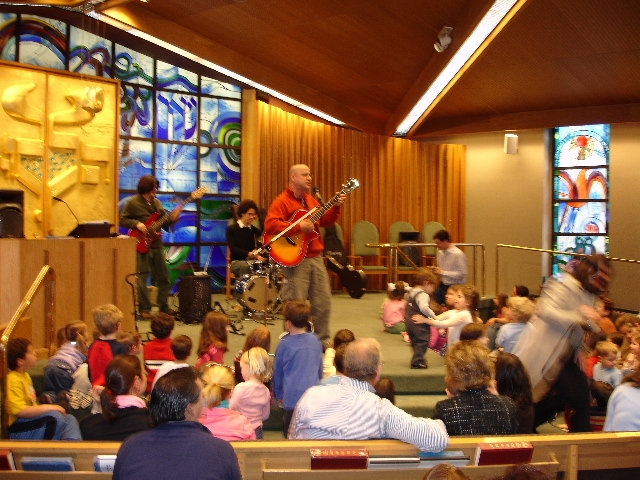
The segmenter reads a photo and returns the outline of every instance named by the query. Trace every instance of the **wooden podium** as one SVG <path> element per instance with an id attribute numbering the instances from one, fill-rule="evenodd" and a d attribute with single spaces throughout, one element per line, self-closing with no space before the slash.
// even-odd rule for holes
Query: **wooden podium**
<path id="1" fill-rule="evenodd" d="M 51 265 L 55 275 L 53 319 L 56 330 L 70 322 L 79 320 L 86 321 L 90 332 L 95 328 L 91 312 L 96 306 L 107 303 L 115 304 L 124 312 L 123 330 L 135 330 L 135 322 L 132 310 L 133 306 L 132 291 L 125 281 L 127 275 L 136 271 L 136 240 L 131 238 L 52 238 L 48 239 L 0 239 L 0 315 L 0 324 L 8 323 L 43 265 Z M 33 344 L 37 348 L 44 347 L 46 338 L 45 326 L 45 300 L 42 288 L 24 315 L 32 319 Z"/>

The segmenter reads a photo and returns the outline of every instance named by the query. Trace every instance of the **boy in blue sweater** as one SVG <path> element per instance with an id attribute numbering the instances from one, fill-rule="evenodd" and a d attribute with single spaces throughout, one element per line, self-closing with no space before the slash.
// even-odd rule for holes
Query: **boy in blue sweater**
<path id="1" fill-rule="evenodd" d="M 284 412 L 283 432 L 286 438 L 296 403 L 307 389 L 318 384 L 322 375 L 322 344 L 316 335 L 309 331 L 311 312 L 311 307 L 307 302 L 300 300 L 293 300 L 286 303 L 283 310 L 285 325 L 288 334 L 282 338 L 276 350 L 274 373 L 274 387 L 276 400 L 283 406 Z"/>

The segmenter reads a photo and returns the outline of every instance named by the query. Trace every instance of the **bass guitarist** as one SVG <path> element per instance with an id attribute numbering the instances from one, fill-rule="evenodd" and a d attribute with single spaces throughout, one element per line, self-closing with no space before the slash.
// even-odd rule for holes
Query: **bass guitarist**
<path id="1" fill-rule="evenodd" d="M 323 259 L 324 244 L 319 232 L 319 227 L 331 227 L 339 217 L 347 195 L 340 194 L 337 203 L 332 207 L 314 224 L 308 218 L 301 221 L 286 234 L 291 235 L 305 233 L 318 232 L 317 236 L 309 242 L 304 257 L 300 263 L 295 266 L 283 268 L 283 273 L 287 281 L 283 285 L 281 295 L 283 301 L 295 299 L 310 300 L 315 332 L 324 343 L 331 338 L 329 323 L 331 312 L 331 293 L 329 277 Z M 265 234 L 275 236 L 290 226 L 292 217 L 300 210 L 309 211 L 319 206 L 318 201 L 309 194 L 312 186 L 312 178 L 309 166 L 302 164 L 291 166 L 289 173 L 289 184 L 287 189 L 276 198 L 269 208 L 265 222 Z"/>
<path id="2" fill-rule="evenodd" d="M 120 225 L 125 228 L 138 230 L 142 236 L 151 240 L 148 250 L 144 253 L 138 250 L 137 257 L 138 310 L 142 317 L 150 318 L 151 304 L 147 288 L 149 273 L 158 290 L 157 304 L 161 312 L 171 314 L 168 303 L 168 298 L 171 286 L 164 251 L 164 246 L 160 232 L 153 231 L 144 223 L 155 214 L 162 216 L 166 214 L 161 203 L 156 197 L 159 185 L 158 179 L 151 175 L 144 175 L 139 180 L 137 188 L 138 194 L 127 201 L 121 212 L 119 221 Z M 169 220 L 165 227 L 176 223 L 183 209 L 183 204 L 170 213 Z"/>

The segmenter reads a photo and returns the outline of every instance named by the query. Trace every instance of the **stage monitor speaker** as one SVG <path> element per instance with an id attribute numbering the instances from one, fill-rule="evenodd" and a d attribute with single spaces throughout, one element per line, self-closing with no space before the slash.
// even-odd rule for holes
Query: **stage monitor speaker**
<path id="1" fill-rule="evenodd" d="M 24 238 L 24 217 L 23 213 L 24 199 L 24 192 L 21 190 L 3 190 L 0 190 L 0 238 Z"/>
<path id="2" fill-rule="evenodd" d="M 84 223 L 80 224 L 69 233 L 69 236 L 80 238 L 106 238 L 110 237 L 112 224 L 108 222 L 98 222 L 94 223 Z"/>
<path id="3" fill-rule="evenodd" d="M 512 134 L 505 134 L 504 141 L 504 153 L 512 155 L 516 155 L 518 152 L 518 135 Z"/>
<path id="4" fill-rule="evenodd" d="M 399 243 L 415 243 L 419 242 L 420 238 L 420 232 L 414 231 L 407 231 L 403 232 L 399 232 Z M 412 247 L 408 246 L 406 247 L 401 247 L 401 249 L 411 260 L 415 265 L 420 266 L 420 251 L 419 247 Z M 398 261 L 399 265 L 404 266 L 411 266 L 409 262 L 405 258 L 398 254 Z"/>
<path id="5" fill-rule="evenodd" d="M 211 277 L 207 276 L 194 276 L 185 276 L 180 280 L 179 291 L 178 295 L 179 299 L 180 316 L 183 322 L 187 324 L 202 322 L 207 312 L 211 311 Z"/>

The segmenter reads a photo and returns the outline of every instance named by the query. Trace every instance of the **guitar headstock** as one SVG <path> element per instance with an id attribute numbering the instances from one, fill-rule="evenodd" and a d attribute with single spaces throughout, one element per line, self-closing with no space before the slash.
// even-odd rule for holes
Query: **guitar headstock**
<path id="1" fill-rule="evenodd" d="M 191 193 L 191 196 L 194 200 L 202 198 L 204 194 L 208 192 L 208 188 L 205 186 L 201 186 Z"/>
<path id="2" fill-rule="evenodd" d="M 343 194 L 347 194 L 360 187 L 359 181 L 357 179 L 351 178 L 344 184 L 341 186 L 343 187 L 341 193 Z"/>

